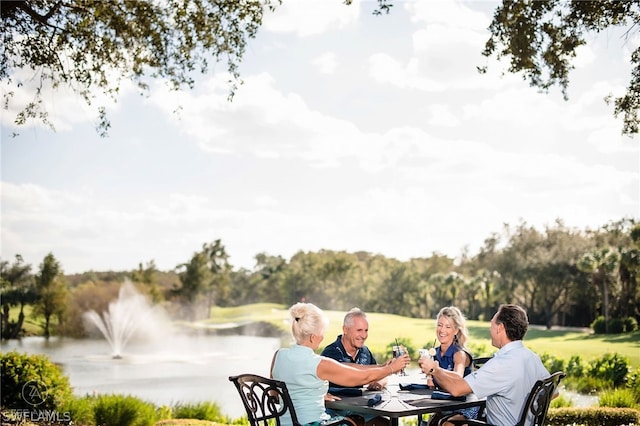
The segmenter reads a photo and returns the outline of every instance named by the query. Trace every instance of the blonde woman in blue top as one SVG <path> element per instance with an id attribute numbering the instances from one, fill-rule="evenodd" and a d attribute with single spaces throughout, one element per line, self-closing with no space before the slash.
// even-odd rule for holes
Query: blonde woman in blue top
<path id="1" fill-rule="evenodd" d="M 440 344 L 436 349 L 434 358 L 438 363 L 440 368 L 454 372 L 463 378 L 472 372 L 472 358 L 466 347 L 468 336 L 465 317 L 457 307 L 449 306 L 441 309 L 437 315 L 436 320 L 436 337 Z M 468 418 L 472 419 L 476 418 L 479 410 L 478 406 L 455 411 L 460 414 L 459 419 Z M 440 416 L 434 415 L 430 420 L 429 424 L 434 426 L 442 415 L 448 415 L 452 412 L 443 412 Z M 433 377 L 429 375 L 427 381 L 428 386 L 439 388 L 437 381 Z"/>
<path id="2" fill-rule="evenodd" d="M 315 353 L 323 339 L 328 326 L 328 319 L 318 307 L 310 303 L 298 303 L 290 307 L 291 329 L 295 342 L 291 347 L 278 350 L 274 355 L 271 371 L 272 378 L 286 382 L 299 421 L 304 424 L 329 418 L 324 405 L 325 397 L 334 400 L 341 398 L 327 394 L 329 381 L 342 386 L 361 386 L 384 378 L 406 367 L 410 362 L 409 356 L 405 354 L 382 365 L 370 366 L 342 363 Z M 285 417 L 282 422 L 284 426 L 291 425 L 291 418 Z"/>

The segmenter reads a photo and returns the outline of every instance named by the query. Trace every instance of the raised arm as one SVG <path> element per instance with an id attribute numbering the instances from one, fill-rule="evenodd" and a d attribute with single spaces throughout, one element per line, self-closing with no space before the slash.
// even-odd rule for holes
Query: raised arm
<path id="1" fill-rule="evenodd" d="M 316 372 L 319 378 L 346 387 L 359 386 L 380 380 L 406 367 L 410 362 L 409 356 L 405 354 L 383 365 L 371 366 L 366 368 L 356 367 L 348 363 L 341 363 L 330 358 L 324 357 L 318 365 Z"/>

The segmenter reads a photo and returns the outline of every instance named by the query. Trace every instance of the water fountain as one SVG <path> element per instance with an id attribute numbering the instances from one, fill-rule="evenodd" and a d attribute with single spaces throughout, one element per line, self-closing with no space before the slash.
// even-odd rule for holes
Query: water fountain
<path id="1" fill-rule="evenodd" d="M 166 315 L 160 306 L 153 306 L 147 297 L 137 292 L 131 282 L 126 281 L 120 288 L 118 298 L 109 304 L 108 309 L 100 315 L 94 310 L 86 312 L 84 316 L 88 323 L 98 328 L 111 347 L 112 351 L 112 358 L 120 360 L 123 356 L 123 351 L 128 342 L 134 337 L 148 340 L 165 336 L 171 327 Z"/>

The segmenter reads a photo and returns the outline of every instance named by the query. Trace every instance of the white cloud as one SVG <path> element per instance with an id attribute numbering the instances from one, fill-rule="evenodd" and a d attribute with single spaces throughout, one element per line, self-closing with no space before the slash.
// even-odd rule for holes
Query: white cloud
<path id="1" fill-rule="evenodd" d="M 336 56 L 334 52 L 326 52 L 321 55 L 315 58 L 311 63 L 316 66 L 321 73 L 328 74 L 333 74 L 338 65 Z"/>
<path id="2" fill-rule="evenodd" d="M 298 0 L 296 1 L 284 2 L 276 8 L 275 12 L 266 14 L 263 20 L 263 28 L 274 33 L 293 33 L 300 37 L 306 37 L 321 34 L 331 29 L 342 28 L 356 22 L 360 12 L 360 1 L 354 1 L 352 5 L 347 6 L 340 2 L 334 2 L 322 0 Z"/>

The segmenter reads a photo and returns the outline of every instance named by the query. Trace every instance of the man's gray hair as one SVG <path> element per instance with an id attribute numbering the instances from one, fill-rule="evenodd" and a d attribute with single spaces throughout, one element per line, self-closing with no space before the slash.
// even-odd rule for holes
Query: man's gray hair
<path id="1" fill-rule="evenodd" d="M 361 310 L 357 307 L 355 307 L 350 310 L 347 313 L 344 318 L 343 325 L 347 327 L 352 327 L 354 318 L 359 317 L 366 319 L 366 313 Z"/>

